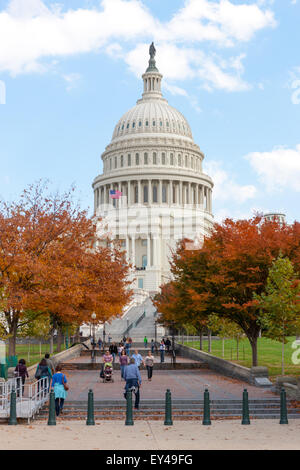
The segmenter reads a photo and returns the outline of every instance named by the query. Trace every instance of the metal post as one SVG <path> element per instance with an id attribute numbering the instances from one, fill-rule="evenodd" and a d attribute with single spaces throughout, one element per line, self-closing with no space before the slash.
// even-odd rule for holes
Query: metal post
<path id="1" fill-rule="evenodd" d="M 90 389 L 88 393 L 88 403 L 87 418 L 86 425 L 95 425 L 94 414 L 94 402 L 93 391 Z"/>
<path id="2" fill-rule="evenodd" d="M 69 337 L 68 332 L 68 328 L 67 326 L 66 331 L 65 344 L 67 350 L 69 347 Z"/>
<path id="3" fill-rule="evenodd" d="M 9 425 L 17 425 L 16 406 L 16 392 L 14 388 L 13 388 L 11 393 L 10 402 L 10 410 Z"/>
<path id="4" fill-rule="evenodd" d="M 52 389 L 50 393 L 49 406 L 49 410 L 48 425 L 56 425 L 56 421 L 55 406 L 55 399 L 54 390 Z"/>
<path id="5" fill-rule="evenodd" d="M 280 398 L 280 424 L 288 424 L 287 412 L 286 397 L 286 392 L 284 388 L 281 389 Z"/>
<path id="6" fill-rule="evenodd" d="M 210 414 L 210 404 L 209 393 L 207 389 L 205 389 L 204 396 L 204 409 L 203 420 L 202 424 L 205 425 L 211 425 Z"/>
<path id="7" fill-rule="evenodd" d="M 127 403 L 126 410 L 126 418 L 125 425 L 134 425 L 132 407 L 132 391 L 130 390 L 126 392 L 126 399 Z"/>
<path id="8" fill-rule="evenodd" d="M 172 416 L 172 408 L 171 397 L 171 393 L 169 389 L 167 389 L 165 399 L 165 418 L 164 425 L 173 425 Z"/>
<path id="9" fill-rule="evenodd" d="M 249 413 L 249 409 L 248 394 L 247 389 L 244 389 L 243 395 L 243 399 L 242 416 L 242 425 L 249 425 L 250 423 Z"/>

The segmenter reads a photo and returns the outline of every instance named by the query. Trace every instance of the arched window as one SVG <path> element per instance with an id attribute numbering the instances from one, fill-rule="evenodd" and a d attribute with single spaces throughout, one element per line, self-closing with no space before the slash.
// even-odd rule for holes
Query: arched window
<path id="1" fill-rule="evenodd" d="M 153 126 L 157 125 L 156 124 L 155 120 L 153 120 Z"/>
<path id="2" fill-rule="evenodd" d="M 139 127 L 143 126 L 142 125 L 142 121 L 139 121 Z"/>
<path id="3" fill-rule="evenodd" d="M 144 194 L 143 195 L 144 203 L 148 203 L 148 185 L 145 185 L 143 189 Z"/>
<path id="4" fill-rule="evenodd" d="M 178 158 L 178 166 L 181 166 L 182 164 L 181 156 L 179 153 Z"/>
<path id="5" fill-rule="evenodd" d="M 120 163 L 121 167 L 125 166 L 124 165 L 124 158 L 122 154 L 121 156 Z"/>
<path id="6" fill-rule="evenodd" d="M 137 152 L 135 158 L 136 156 L 135 160 L 136 158 L 136 165 L 139 165 L 139 155 Z"/>
<path id="7" fill-rule="evenodd" d="M 137 203 L 138 203 L 138 188 L 137 184 L 134 188 L 134 202 Z"/>
<path id="8" fill-rule="evenodd" d="M 173 202 L 175 205 L 176 201 L 176 186 L 174 183 L 172 189 L 173 194 L 172 199 L 173 197 Z"/>
<path id="9" fill-rule="evenodd" d="M 145 125 L 148 126 L 149 124 L 148 120 L 146 120 Z"/>
<path id="10" fill-rule="evenodd" d="M 162 164 L 165 165 L 166 163 L 166 158 L 165 153 L 162 153 Z"/>
<path id="11" fill-rule="evenodd" d="M 132 125 L 133 128 L 135 128 L 135 122 L 133 122 Z"/>
<path id="12" fill-rule="evenodd" d="M 170 155 L 170 164 L 173 165 L 174 165 L 174 156 L 172 152 Z"/>
<path id="13" fill-rule="evenodd" d="M 148 163 L 148 153 L 144 153 L 144 164 L 147 165 Z"/>
<path id="14" fill-rule="evenodd" d="M 129 123 L 128 121 L 126 128 L 128 129 L 129 127 Z"/>
<path id="15" fill-rule="evenodd" d="M 110 171 L 112 168 L 112 159 L 110 157 Z"/>
<path id="16" fill-rule="evenodd" d="M 117 168 L 117 157 L 115 157 L 114 162 L 114 168 Z"/>
<path id="17" fill-rule="evenodd" d="M 156 166 L 157 162 L 157 155 L 155 151 L 153 154 L 153 164 L 155 164 Z"/>
<path id="18" fill-rule="evenodd" d="M 186 154 L 185 159 L 185 165 L 187 168 L 188 164 L 188 157 Z"/>
<path id="19" fill-rule="evenodd" d="M 157 187 L 155 184 L 153 187 L 153 203 L 157 203 L 158 201 Z"/>
<path id="20" fill-rule="evenodd" d="M 131 166 L 131 154 L 128 154 L 128 166 Z"/>

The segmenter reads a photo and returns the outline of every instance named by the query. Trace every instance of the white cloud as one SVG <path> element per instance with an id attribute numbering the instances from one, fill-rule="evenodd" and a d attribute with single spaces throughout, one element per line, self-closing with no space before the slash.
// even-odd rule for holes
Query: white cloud
<path id="1" fill-rule="evenodd" d="M 45 72 L 53 59 L 58 60 L 71 55 L 92 52 L 100 50 L 114 58 L 124 58 L 131 70 L 140 75 L 144 70 L 150 39 L 159 44 L 159 68 L 169 80 L 185 80 L 197 77 L 204 88 L 209 90 L 218 89 L 229 91 L 240 91 L 250 89 L 249 85 L 241 78 L 244 71 L 242 63 L 244 55 L 234 56 L 226 60 L 218 55 L 205 53 L 200 47 L 206 40 L 220 49 L 251 40 L 258 31 L 276 26 L 273 12 L 262 5 L 260 6 L 254 1 L 238 5 L 228 0 L 186 0 L 184 7 L 177 11 L 169 21 L 162 22 L 153 15 L 140 0 L 102 0 L 97 7 L 62 10 L 57 3 L 48 8 L 42 0 L 11 0 L 7 9 L 0 12 L 0 56 L 0 71 L 7 71 L 13 75 L 22 73 Z"/>
<path id="2" fill-rule="evenodd" d="M 249 162 L 258 175 L 261 182 L 265 185 L 267 189 L 271 191 L 285 188 L 299 192 L 300 190 L 300 143 L 295 149 L 291 149 L 284 147 L 277 147 L 268 152 L 254 152 L 249 154 L 245 157 Z"/>
<path id="3" fill-rule="evenodd" d="M 237 204 L 242 204 L 248 200 L 254 198 L 257 192 L 256 187 L 252 185 L 241 185 L 235 181 L 234 177 L 230 175 L 224 170 L 219 162 L 215 161 L 211 161 L 205 163 L 204 171 L 211 176 L 214 183 L 213 196 L 215 200 L 223 202 L 233 202 Z"/>

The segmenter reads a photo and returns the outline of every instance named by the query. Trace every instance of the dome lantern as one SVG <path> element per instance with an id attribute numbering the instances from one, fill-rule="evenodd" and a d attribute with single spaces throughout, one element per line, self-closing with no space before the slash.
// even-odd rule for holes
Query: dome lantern
<path id="1" fill-rule="evenodd" d="M 160 74 L 156 66 L 155 56 L 156 50 L 153 41 L 149 49 L 149 53 L 150 57 L 149 61 L 149 65 L 146 71 L 142 76 L 144 84 L 144 91 L 142 95 L 142 100 L 149 99 L 163 99 L 161 88 L 161 81 L 163 76 Z"/>

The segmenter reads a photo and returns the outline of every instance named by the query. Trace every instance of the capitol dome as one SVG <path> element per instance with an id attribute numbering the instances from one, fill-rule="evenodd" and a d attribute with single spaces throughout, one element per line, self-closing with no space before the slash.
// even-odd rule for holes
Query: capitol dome
<path id="1" fill-rule="evenodd" d="M 136 287 L 151 292 L 156 292 L 162 283 L 170 274 L 169 257 L 171 248 L 175 247 L 177 241 L 186 238 L 193 240 L 202 236 L 208 236 L 213 225 L 212 206 L 212 179 L 203 172 L 202 165 L 204 154 L 194 141 L 188 121 L 178 110 L 168 104 L 161 91 L 162 76 L 156 67 L 155 56 L 156 52 L 153 43 L 149 50 L 150 56 L 149 65 L 143 76 L 143 91 L 142 96 L 135 105 L 121 117 L 114 129 L 111 141 L 106 147 L 101 156 L 103 163 L 103 173 L 97 176 L 93 181 L 95 214 L 114 221 L 110 229 L 111 236 L 119 240 L 126 251 L 127 257 L 134 268 L 133 276 L 137 273 Z"/>
<path id="2" fill-rule="evenodd" d="M 138 101 L 137 105 L 132 108 L 124 114 L 115 127 L 112 139 L 113 142 L 119 139 L 125 139 L 132 136 L 138 136 L 142 134 L 175 135 L 186 138 L 192 139 L 192 133 L 189 125 L 186 119 L 180 112 L 168 104 L 167 100 L 154 98 L 147 100 L 145 97 Z"/>

